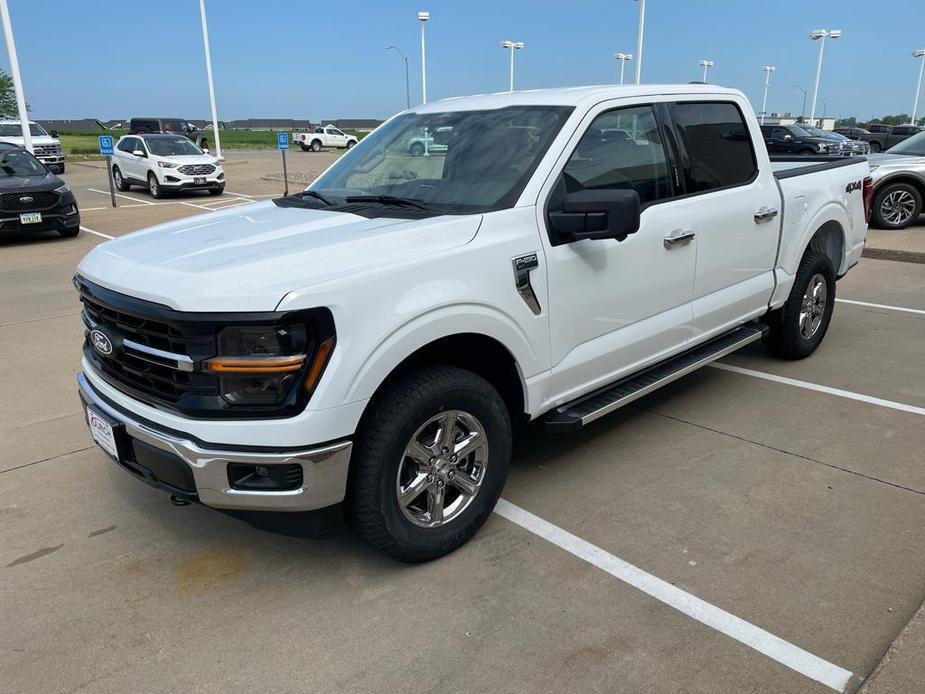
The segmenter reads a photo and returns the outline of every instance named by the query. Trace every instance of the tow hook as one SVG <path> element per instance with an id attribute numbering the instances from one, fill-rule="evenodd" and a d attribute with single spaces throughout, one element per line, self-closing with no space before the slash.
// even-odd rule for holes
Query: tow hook
<path id="1" fill-rule="evenodd" d="M 190 501 L 180 498 L 175 495 L 171 494 L 170 497 L 170 502 L 174 505 L 180 507 L 190 505 Z"/>

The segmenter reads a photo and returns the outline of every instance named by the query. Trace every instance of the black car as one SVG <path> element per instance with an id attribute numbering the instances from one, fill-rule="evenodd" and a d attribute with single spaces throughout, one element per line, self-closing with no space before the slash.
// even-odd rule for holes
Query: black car
<path id="1" fill-rule="evenodd" d="M 840 153 L 841 146 L 839 142 L 835 141 L 828 137 L 822 137 L 813 134 L 797 124 L 791 125 L 764 125 L 760 126 L 769 154 L 775 155 L 836 155 Z"/>
<path id="2" fill-rule="evenodd" d="M 165 134 L 184 135 L 202 149 L 208 151 L 208 139 L 204 133 L 186 120 L 178 118 L 157 118 L 148 117 L 144 118 L 130 118 L 127 129 L 129 134 Z"/>
<path id="3" fill-rule="evenodd" d="M 56 231 L 63 237 L 74 237 L 79 234 L 80 226 L 79 210 L 74 196 L 65 182 L 53 174 L 27 150 L 12 144 L 0 143 L 0 232 L 11 232 Z"/>

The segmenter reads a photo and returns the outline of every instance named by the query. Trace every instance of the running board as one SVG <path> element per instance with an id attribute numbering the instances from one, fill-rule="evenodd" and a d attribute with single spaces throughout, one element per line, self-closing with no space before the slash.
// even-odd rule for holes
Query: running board
<path id="1" fill-rule="evenodd" d="M 759 323 L 750 323 L 647 369 L 552 410 L 543 420 L 547 431 L 562 432 L 575 430 L 636 400 L 700 368 L 761 338 L 769 327 Z"/>

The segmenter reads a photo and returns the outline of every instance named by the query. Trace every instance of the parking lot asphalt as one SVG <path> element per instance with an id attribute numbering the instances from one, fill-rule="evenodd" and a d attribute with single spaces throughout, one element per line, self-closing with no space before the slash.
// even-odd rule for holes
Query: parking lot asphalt
<path id="1" fill-rule="evenodd" d="M 367 550 L 346 529 L 327 541 L 275 537 L 203 507 L 174 508 L 165 495 L 128 477 L 91 443 L 75 391 L 82 329 L 71 279 L 76 263 L 95 244 L 150 224 L 279 195 L 278 153 L 229 153 L 228 194 L 152 200 L 144 191 L 127 192 L 112 211 L 102 167 L 72 166 L 65 176 L 80 201 L 85 232 L 77 238 L 0 238 L 0 347 L 8 365 L 1 382 L 0 437 L 6 450 L 0 468 L 0 690 L 13 692 L 240 691 L 391 691 L 748 692 L 855 691 L 880 664 L 869 692 L 904 692 L 924 678 L 921 617 L 910 623 L 925 598 L 925 362 L 925 265 L 866 259 L 840 282 L 834 320 L 820 351 L 803 362 L 780 362 L 756 348 L 733 355 L 573 435 L 549 435 L 532 428 L 518 441 L 503 504 L 473 541 L 445 559 L 421 566 L 398 565 Z M 290 168 L 314 175 L 337 155 L 290 152 Z"/>

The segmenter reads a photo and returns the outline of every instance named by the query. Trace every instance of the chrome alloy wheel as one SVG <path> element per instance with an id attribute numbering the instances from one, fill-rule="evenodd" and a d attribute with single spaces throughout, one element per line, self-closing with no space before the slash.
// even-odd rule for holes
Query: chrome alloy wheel
<path id="1" fill-rule="evenodd" d="M 907 224 L 912 218 L 915 209 L 916 203 L 914 196 L 909 191 L 900 189 L 891 192 L 886 195 L 881 202 L 880 208 L 880 212 L 882 219 L 891 225 L 901 226 Z"/>
<path id="2" fill-rule="evenodd" d="M 815 335 L 823 321 L 826 308 L 828 291 L 826 281 L 822 274 L 818 273 L 813 275 L 808 284 L 801 303 L 799 322 L 800 332 L 804 339 L 809 339 Z"/>
<path id="3" fill-rule="evenodd" d="M 428 528 L 441 527 L 463 513 L 472 503 L 479 491 L 485 478 L 489 452 L 487 437 L 483 426 L 472 414 L 459 410 L 448 410 L 428 419 L 415 433 L 407 445 L 398 468 L 396 491 L 399 507 L 406 518 L 417 526 Z"/>

